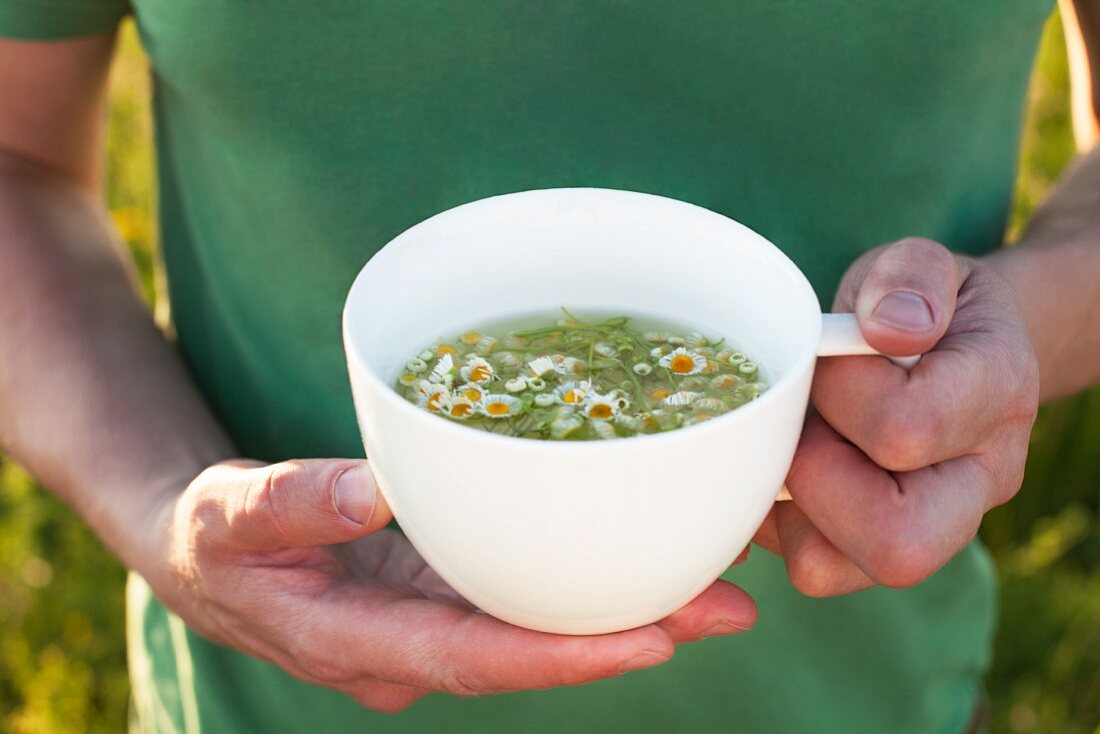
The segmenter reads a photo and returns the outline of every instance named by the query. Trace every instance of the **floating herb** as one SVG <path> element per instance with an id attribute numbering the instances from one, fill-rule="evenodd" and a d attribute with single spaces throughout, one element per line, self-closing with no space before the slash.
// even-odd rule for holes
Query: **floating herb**
<path id="1" fill-rule="evenodd" d="M 587 322 L 563 308 L 564 317 L 549 325 L 491 334 L 484 329 L 469 329 L 452 340 L 425 348 L 407 361 L 394 389 L 423 409 L 472 427 L 503 435 L 550 440 L 597 440 L 656 433 L 699 423 L 759 397 L 767 386 L 760 380 L 759 367 L 743 353 L 722 346 L 725 338 L 711 339 L 695 331 L 682 336 L 667 328 L 637 331 L 625 315 Z"/>

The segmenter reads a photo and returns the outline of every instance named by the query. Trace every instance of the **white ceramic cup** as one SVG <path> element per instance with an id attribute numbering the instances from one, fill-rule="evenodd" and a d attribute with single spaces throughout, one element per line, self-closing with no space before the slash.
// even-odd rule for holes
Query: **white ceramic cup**
<path id="1" fill-rule="evenodd" d="M 649 624 L 680 608 L 713 582 L 746 546 L 774 502 L 791 463 L 806 411 L 815 362 L 818 355 L 875 353 L 863 342 L 852 315 L 823 318 L 816 296 L 805 276 L 777 247 L 746 227 L 713 211 L 659 196 L 605 189 L 549 189 L 503 195 L 465 204 L 432 217 L 397 236 L 365 265 L 347 296 L 343 323 L 345 347 L 358 420 L 380 489 L 410 542 L 447 582 L 479 608 L 507 622 L 537 630 L 573 634 L 605 633 Z M 574 442 L 539 441 L 490 434 L 450 422 L 410 404 L 391 388 L 408 358 L 435 341 L 504 317 L 561 308 L 654 316 L 723 337 L 757 361 L 770 388 L 754 402 L 703 423 L 665 433 L 608 441 Z"/>

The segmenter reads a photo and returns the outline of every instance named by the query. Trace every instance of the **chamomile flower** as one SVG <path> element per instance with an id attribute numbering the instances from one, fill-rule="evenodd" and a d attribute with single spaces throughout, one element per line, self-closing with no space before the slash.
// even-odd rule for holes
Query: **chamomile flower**
<path id="1" fill-rule="evenodd" d="M 584 372 L 585 368 L 584 362 L 574 357 L 560 357 L 560 359 L 555 359 L 554 369 L 558 374 L 567 375 L 575 375 Z"/>
<path id="2" fill-rule="evenodd" d="M 521 365 L 520 359 L 513 352 L 507 351 L 497 352 L 494 358 L 498 366 L 505 371 L 513 371 L 518 370 Z"/>
<path id="3" fill-rule="evenodd" d="M 419 358 L 414 358 L 406 361 L 406 367 L 411 373 L 416 374 L 424 372 L 428 368 L 427 362 Z"/>
<path id="4" fill-rule="evenodd" d="M 540 392 L 546 389 L 547 385 L 546 381 L 540 378 L 527 378 L 527 387 L 534 392 Z"/>
<path id="5" fill-rule="evenodd" d="M 444 385 L 438 384 L 433 384 L 422 382 L 418 389 L 419 397 L 418 404 L 420 407 L 433 412 L 445 411 L 449 406 L 451 402 L 451 396 L 448 389 Z"/>
<path id="6" fill-rule="evenodd" d="M 516 393 L 524 391 L 527 387 L 527 381 L 522 377 L 516 377 L 505 381 L 505 390 L 510 393 Z"/>
<path id="7" fill-rule="evenodd" d="M 442 357 L 446 355 L 454 355 L 458 352 L 454 347 L 446 344 L 439 344 L 431 348 L 435 357 Z"/>
<path id="8" fill-rule="evenodd" d="M 662 357 L 658 364 L 662 367 L 669 369 L 672 373 L 680 375 L 693 375 L 702 372 L 706 365 L 707 359 L 697 352 L 688 350 L 683 347 L 679 347 L 672 352 Z"/>
<path id="9" fill-rule="evenodd" d="M 480 354 L 487 355 L 494 349 L 498 342 L 493 336 L 483 335 L 477 342 L 474 350 Z"/>
<path id="10" fill-rule="evenodd" d="M 521 349 L 527 346 L 529 340 L 521 336 L 516 332 L 510 332 L 504 336 L 503 341 L 504 346 L 510 349 Z"/>
<path id="11" fill-rule="evenodd" d="M 631 403 L 625 390 L 620 388 L 612 389 L 607 395 L 613 400 L 620 411 L 628 409 Z"/>
<path id="12" fill-rule="evenodd" d="M 687 341 L 683 337 L 675 336 L 671 336 L 667 341 L 668 344 L 675 347 L 682 347 L 686 345 Z"/>
<path id="13" fill-rule="evenodd" d="M 661 388 L 657 388 L 652 390 L 648 393 L 648 397 L 652 400 L 658 401 L 666 398 L 670 394 L 668 390 Z"/>
<path id="14" fill-rule="evenodd" d="M 459 340 L 463 343 L 470 346 L 476 345 L 483 336 L 481 332 L 475 330 L 471 330 L 463 333 L 459 336 Z"/>
<path id="15" fill-rule="evenodd" d="M 548 407 L 554 405 L 556 402 L 556 397 L 550 393 L 540 393 L 535 396 L 534 401 L 535 405 L 542 407 Z"/>
<path id="16" fill-rule="evenodd" d="M 727 362 L 732 365 L 736 366 L 741 364 L 747 361 L 748 357 L 744 353 L 735 351 L 729 354 L 727 358 Z"/>
<path id="17" fill-rule="evenodd" d="M 757 371 L 757 367 L 756 363 L 750 361 L 746 361 L 738 366 L 738 371 L 743 375 L 748 376 L 753 375 Z"/>
<path id="18" fill-rule="evenodd" d="M 587 382 L 577 382 L 571 381 L 563 384 L 555 389 L 554 394 L 557 400 L 563 405 L 578 406 L 585 402 L 586 397 L 591 390 L 591 384 Z"/>
<path id="19" fill-rule="evenodd" d="M 589 423 L 594 433 L 601 439 L 613 439 L 617 437 L 617 435 L 611 423 L 606 420 L 591 420 Z"/>
<path id="20" fill-rule="evenodd" d="M 684 390 L 697 391 L 703 391 L 709 386 L 710 379 L 699 375 L 686 377 L 679 382 L 679 387 Z"/>
<path id="21" fill-rule="evenodd" d="M 445 407 L 445 412 L 449 417 L 460 420 L 464 420 L 475 414 L 477 406 L 474 402 L 462 397 L 452 397 L 451 402 Z"/>
<path id="22" fill-rule="evenodd" d="M 550 356 L 543 355 L 527 363 L 532 377 L 539 378 L 548 373 L 554 371 L 555 367 L 554 359 Z"/>
<path id="23" fill-rule="evenodd" d="M 419 383 L 420 379 L 416 374 L 404 374 L 398 380 L 400 384 L 407 387 L 411 387 Z"/>
<path id="24" fill-rule="evenodd" d="M 522 411 L 522 401 L 514 396 L 503 394 L 486 395 L 478 407 L 478 412 L 483 415 L 494 419 L 511 417 Z"/>
<path id="25" fill-rule="evenodd" d="M 551 437 L 555 439 L 563 439 L 584 425 L 584 421 L 578 417 L 573 415 L 569 415 L 558 418 L 551 422 L 549 427 Z"/>
<path id="26" fill-rule="evenodd" d="M 491 364 L 485 359 L 471 355 L 467 358 L 467 362 L 461 369 L 460 374 L 462 378 L 470 382 L 482 383 L 490 381 L 494 377 L 495 371 Z"/>
<path id="27" fill-rule="evenodd" d="M 423 349 L 417 356 L 420 360 L 429 361 L 435 357 L 435 352 L 431 349 Z"/>
<path id="28" fill-rule="evenodd" d="M 710 385 L 711 389 L 724 390 L 728 390 L 736 388 L 743 381 L 734 374 L 722 374 L 712 378 Z"/>
<path id="29" fill-rule="evenodd" d="M 700 411 L 704 411 L 716 414 L 727 412 L 728 406 L 722 400 L 711 397 L 705 397 L 697 399 L 693 404 L 693 409 Z"/>
<path id="30" fill-rule="evenodd" d="M 686 339 L 688 346 L 696 348 L 706 347 L 709 343 L 708 339 L 705 336 L 698 332 L 691 332 Z"/>
<path id="31" fill-rule="evenodd" d="M 432 382 L 441 383 L 448 377 L 453 377 L 454 363 L 453 358 L 451 353 L 444 353 L 439 359 L 433 368 L 429 378 Z"/>
<path id="32" fill-rule="evenodd" d="M 632 369 L 635 374 L 642 376 L 646 376 L 652 373 L 652 366 L 647 363 L 640 362 L 633 365 Z"/>
<path id="33" fill-rule="evenodd" d="M 650 350 L 649 355 L 652 359 L 659 359 L 666 355 L 669 351 L 666 347 L 658 346 Z"/>
<path id="34" fill-rule="evenodd" d="M 661 331 L 651 331 L 645 333 L 643 337 L 645 341 L 655 344 L 659 344 L 667 342 L 672 335 L 670 333 Z"/>
<path id="35" fill-rule="evenodd" d="M 604 342 L 597 342 L 593 347 L 593 351 L 600 356 L 608 358 L 613 358 L 619 356 L 619 351 L 611 345 Z"/>
<path id="36" fill-rule="evenodd" d="M 614 417 L 614 423 L 625 430 L 635 433 L 642 430 L 643 426 L 643 422 L 641 418 L 623 413 L 620 413 Z"/>
<path id="37" fill-rule="evenodd" d="M 470 382 L 461 386 L 455 390 L 455 395 L 475 403 L 481 400 L 485 395 L 485 389 L 477 383 Z"/>
<path id="38" fill-rule="evenodd" d="M 584 402 L 583 411 L 586 417 L 593 420 L 605 421 L 614 418 L 620 411 L 616 398 L 609 395 L 600 395 L 594 392 L 588 394 Z"/>
<path id="39" fill-rule="evenodd" d="M 692 404 L 697 398 L 701 397 L 701 393 L 689 391 L 680 391 L 667 396 L 663 399 L 662 404 L 668 407 L 682 407 Z"/>

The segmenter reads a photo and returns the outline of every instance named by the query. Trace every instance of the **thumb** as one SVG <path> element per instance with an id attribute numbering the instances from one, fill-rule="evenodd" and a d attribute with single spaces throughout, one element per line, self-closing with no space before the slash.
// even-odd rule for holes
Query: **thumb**
<path id="1" fill-rule="evenodd" d="M 954 315 L 961 278 L 958 261 L 953 254 L 940 244 L 925 239 L 909 238 L 873 251 L 857 262 L 849 271 L 839 292 L 837 310 L 850 310 L 856 313 L 863 336 L 872 347 L 886 354 L 900 357 L 930 351 L 945 333 Z"/>
<path id="2" fill-rule="evenodd" d="M 386 525 L 393 515 L 378 489 L 373 473 L 367 460 L 296 460 L 255 468 L 242 468 L 239 464 L 217 467 L 234 475 L 225 485 L 224 507 L 232 540 L 253 549 L 270 549 L 292 547 L 309 547 L 346 542 L 374 532 Z M 209 480 L 218 483 L 218 476 L 210 476 Z"/>

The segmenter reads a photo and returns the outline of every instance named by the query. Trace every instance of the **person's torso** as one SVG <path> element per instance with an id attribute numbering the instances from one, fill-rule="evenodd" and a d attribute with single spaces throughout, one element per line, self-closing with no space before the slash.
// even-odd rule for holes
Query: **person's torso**
<path id="1" fill-rule="evenodd" d="M 201 387 L 245 455 L 261 458 L 361 455 L 340 344 L 339 315 L 345 293 L 361 265 L 394 235 L 440 210 L 497 193 L 554 186 L 596 186 L 638 190 L 690 201 L 740 220 L 778 244 L 806 271 L 826 304 L 847 264 L 869 247 L 907 235 L 926 236 L 973 254 L 999 245 L 1009 202 L 1028 71 L 1050 0 L 751 2 L 747 0 L 287 0 L 133 0 L 139 26 L 154 66 L 163 247 L 179 341 Z M 748 635 L 686 647 L 666 667 L 583 688 L 465 701 L 433 696 L 397 717 L 376 716 L 333 694 L 312 689 L 262 664 L 192 639 L 197 714 L 213 731 L 230 720 L 270 730 L 317 721 L 386 732 L 450 726 L 474 729 L 667 730 L 681 725 L 750 731 L 939 731 L 960 727 L 986 659 L 992 619 L 992 575 L 980 548 L 972 547 L 933 579 L 910 591 L 875 590 L 843 599 L 814 602 L 791 591 L 779 562 L 762 554 L 727 575 L 761 599 L 761 624 Z M 163 613 L 149 605 L 145 620 Z"/>

